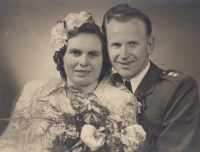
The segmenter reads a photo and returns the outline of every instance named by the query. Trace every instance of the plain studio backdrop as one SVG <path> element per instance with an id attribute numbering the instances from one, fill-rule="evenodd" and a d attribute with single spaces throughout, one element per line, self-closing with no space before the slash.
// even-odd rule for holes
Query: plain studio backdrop
<path id="1" fill-rule="evenodd" d="M 200 34 L 200 1 L 196 0 L 128 0 L 0 0 L 0 119 L 10 117 L 10 110 L 13 99 L 26 82 L 36 79 L 54 76 L 59 76 L 55 71 L 55 65 L 52 58 L 54 51 L 50 44 L 50 40 L 51 36 L 50 32 L 53 26 L 55 26 L 59 19 L 63 20 L 69 13 L 78 13 L 82 11 L 91 12 L 97 24 L 101 26 L 103 16 L 108 9 L 120 3 L 128 3 L 129 5 L 140 9 L 149 16 L 153 26 L 153 36 L 155 36 L 156 42 L 155 50 L 154 51 L 150 58 L 155 64 L 164 69 L 175 69 L 186 73 L 194 78 L 200 86 Z M 4 121 L 0 121 L 0 132 L 2 132 L 7 123 Z"/>

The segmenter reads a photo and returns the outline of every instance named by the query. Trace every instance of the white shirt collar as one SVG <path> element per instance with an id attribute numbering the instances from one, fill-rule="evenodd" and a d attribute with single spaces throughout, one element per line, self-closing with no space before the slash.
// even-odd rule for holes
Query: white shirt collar
<path id="1" fill-rule="evenodd" d="M 142 80 L 146 74 L 150 67 L 150 62 L 148 62 L 148 63 L 144 70 L 138 75 L 130 80 L 132 89 L 133 94 L 137 88 Z M 126 80 L 127 79 L 123 79 L 124 83 Z"/>

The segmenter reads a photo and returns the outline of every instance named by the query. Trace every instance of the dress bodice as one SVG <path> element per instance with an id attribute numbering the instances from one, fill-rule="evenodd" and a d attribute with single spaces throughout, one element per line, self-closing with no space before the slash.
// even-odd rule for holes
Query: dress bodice
<path id="1" fill-rule="evenodd" d="M 14 102 L 16 103 L 12 116 L 9 120 L 10 121 L 8 126 L 2 135 L 0 139 L 0 152 L 42 152 L 49 152 L 54 150 L 47 149 L 52 146 L 52 138 L 55 138 L 54 134 L 58 134 L 58 132 L 68 132 L 62 124 L 58 122 L 56 125 L 50 123 L 54 120 L 61 117 L 64 113 L 73 117 L 76 113 L 72 104 L 70 98 L 79 98 L 83 99 L 82 96 L 77 93 L 75 97 L 69 92 L 66 93 L 65 84 L 67 83 L 63 80 L 58 78 L 52 78 L 47 80 L 38 80 L 27 83 L 23 88 L 19 95 Z M 131 93 L 127 92 L 122 89 L 116 88 L 109 83 L 109 78 L 104 78 L 99 84 L 95 90 L 92 95 L 97 97 L 98 103 L 108 108 L 113 115 L 118 114 L 125 114 L 129 115 L 125 118 L 131 123 L 136 123 L 137 113 L 136 101 L 135 100 Z M 75 130 L 74 131 L 72 126 L 69 135 L 72 136 L 79 136 Z M 91 95 L 90 97 L 85 96 L 83 102 L 90 102 Z M 130 101 L 134 104 L 126 104 L 131 102 Z M 132 114 L 130 117 L 130 113 Z"/>

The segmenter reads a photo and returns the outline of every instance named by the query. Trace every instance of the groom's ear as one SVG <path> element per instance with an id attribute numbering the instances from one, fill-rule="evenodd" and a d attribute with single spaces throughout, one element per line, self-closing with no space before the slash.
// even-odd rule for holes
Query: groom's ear
<path id="1" fill-rule="evenodd" d="M 155 38 L 152 36 L 151 36 L 148 41 L 148 53 L 150 56 L 153 52 L 155 45 Z"/>

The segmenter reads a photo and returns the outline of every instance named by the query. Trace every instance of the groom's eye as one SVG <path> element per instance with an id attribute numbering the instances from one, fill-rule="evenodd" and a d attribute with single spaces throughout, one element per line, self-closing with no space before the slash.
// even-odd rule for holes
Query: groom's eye
<path id="1" fill-rule="evenodd" d="M 121 46 L 121 44 L 119 43 L 113 43 L 112 42 L 111 47 L 116 47 L 117 48 Z"/>
<path id="2" fill-rule="evenodd" d="M 138 44 L 138 43 L 134 41 L 130 41 L 132 42 L 129 42 L 129 46 L 134 46 Z"/>
<path id="3" fill-rule="evenodd" d="M 94 58 L 99 56 L 99 53 L 97 52 L 90 52 L 89 55 L 89 57 Z"/>

